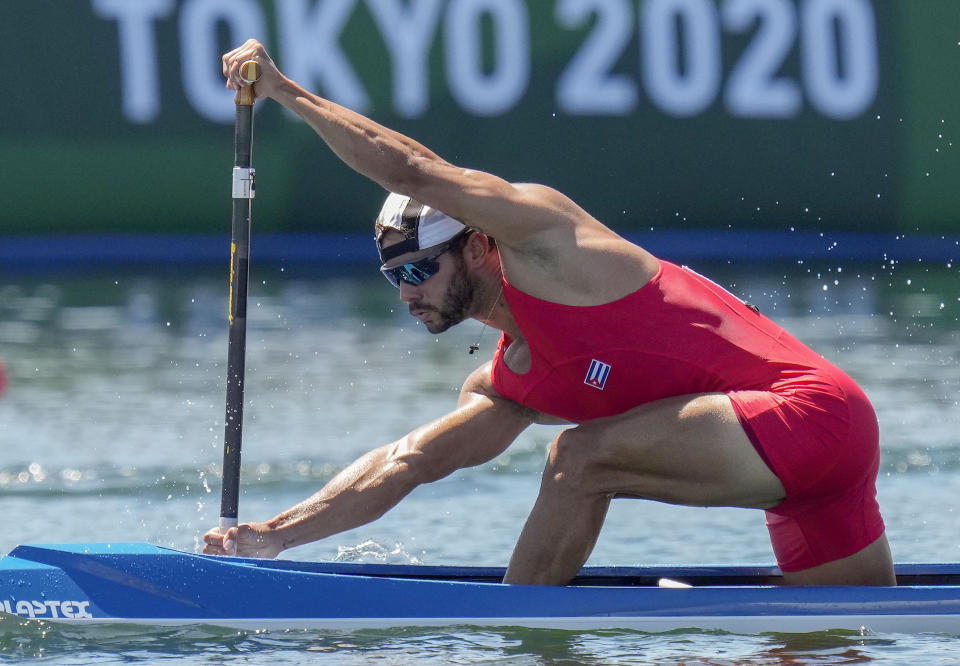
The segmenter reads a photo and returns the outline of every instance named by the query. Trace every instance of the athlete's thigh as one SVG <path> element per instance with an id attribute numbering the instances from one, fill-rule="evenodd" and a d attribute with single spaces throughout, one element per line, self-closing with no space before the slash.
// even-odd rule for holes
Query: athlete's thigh
<path id="1" fill-rule="evenodd" d="M 643 405 L 623 414 L 585 423 L 571 431 L 578 448 L 587 446 L 591 472 L 586 476 L 597 491 L 622 496 L 640 497 L 678 504 L 768 508 L 781 502 L 785 495 L 784 487 L 756 451 L 739 422 L 728 397 L 722 394 L 702 394 L 674 397 Z"/>

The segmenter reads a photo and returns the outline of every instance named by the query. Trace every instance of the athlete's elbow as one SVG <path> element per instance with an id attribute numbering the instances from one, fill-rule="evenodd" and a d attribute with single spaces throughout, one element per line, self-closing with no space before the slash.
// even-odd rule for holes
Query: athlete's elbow
<path id="1" fill-rule="evenodd" d="M 449 165 L 439 157 L 430 153 L 424 153 L 415 150 L 402 153 L 394 165 L 386 171 L 386 179 L 380 184 L 390 191 L 408 196 L 422 203 L 433 199 L 431 192 L 440 182 L 437 175 L 439 168 Z"/>
<path id="2" fill-rule="evenodd" d="M 407 437 L 394 445 L 391 455 L 392 463 L 398 474 L 403 478 L 404 484 L 413 487 L 439 480 L 447 476 L 458 467 L 443 457 L 426 453 Z"/>

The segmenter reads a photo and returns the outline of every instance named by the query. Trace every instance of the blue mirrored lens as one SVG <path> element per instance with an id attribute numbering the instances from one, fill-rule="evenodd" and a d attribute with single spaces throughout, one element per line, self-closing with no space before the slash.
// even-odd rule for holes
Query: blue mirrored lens
<path id="1" fill-rule="evenodd" d="M 383 269 L 382 272 L 391 284 L 399 289 L 399 282 L 402 281 L 412 285 L 418 285 L 434 275 L 439 267 L 439 263 L 434 259 L 426 258 L 419 261 L 405 264 L 389 269 Z"/>

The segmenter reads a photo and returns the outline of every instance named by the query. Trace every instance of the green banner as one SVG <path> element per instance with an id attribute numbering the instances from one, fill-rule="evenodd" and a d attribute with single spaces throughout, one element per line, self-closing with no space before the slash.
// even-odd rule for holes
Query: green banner
<path id="1" fill-rule="evenodd" d="M 0 233 L 141 231 L 160 232 L 217 232 L 229 228 L 234 95 L 223 87 L 219 55 L 251 36 L 263 40 L 283 71 L 307 87 L 421 141 L 453 163 L 497 173 L 508 180 L 543 182 L 566 192 L 604 222 L 621 230 L 700 228 L 960 232 L 960 166 L 954 146 L 960 101 L 955 73 L 960 53 L 960 10 L 953 0 L 257 0 L 33 0 L 8 4 L 0 32 L 5 47 Z M 257 170 L 256 231 L 367 231 L 384 193 L 340 163 L 301 121 L 269 101 L 258 103 L 254 159 Z"/>

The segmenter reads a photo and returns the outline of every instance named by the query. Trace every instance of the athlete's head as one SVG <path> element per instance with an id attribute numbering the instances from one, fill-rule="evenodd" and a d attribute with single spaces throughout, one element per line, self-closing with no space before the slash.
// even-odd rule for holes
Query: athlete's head
<path id="1" fill-rule="evenodd" d="M 470 316 L 475 294 L 475 286 L 465 266 L 462 251 L 473 230 L 454 218 L 403 195 L 391 193 L 387 198 L 375 222 L 375 235 L 382 264 L 381 273 L 401 291 L 401 299 L 407 304 L 412 315 L 421 320 L 430 332 L 439 333 Z"/>

